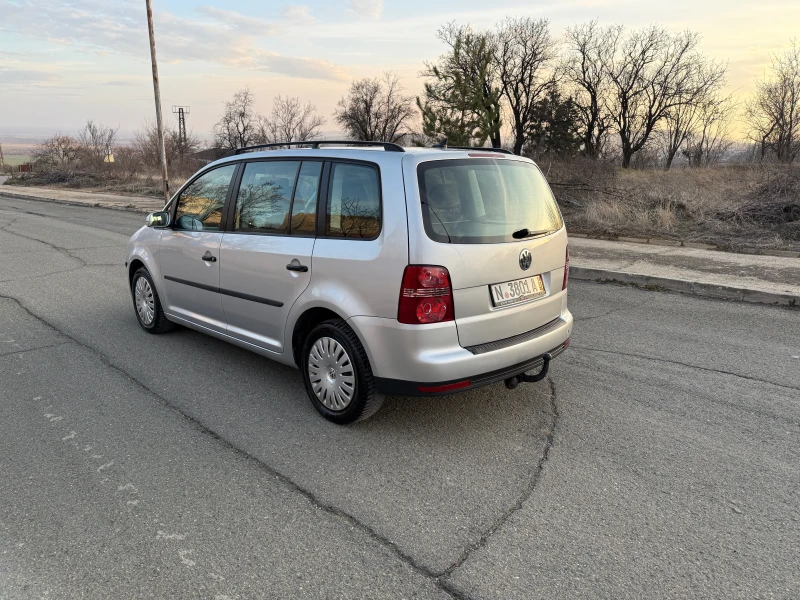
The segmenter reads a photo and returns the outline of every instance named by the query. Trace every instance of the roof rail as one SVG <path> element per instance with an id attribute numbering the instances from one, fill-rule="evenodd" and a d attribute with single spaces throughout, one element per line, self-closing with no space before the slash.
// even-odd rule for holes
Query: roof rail
<path id="1" fill-rule="evenodd" d="M 228 152 L 224 157 L 232 156 L 263 149 L 276 148 L 280 148 L 288 146 L 309 146 L 313 149 L 317 149 L 322 145 L 370 146 L 381 146 L 385 151 L 392 152 L 405 152 L 402 146 L 389 142 L 372 141 L 350 140 L 310 140 L 306 141 L 299 141 L 261 144 L 239 148 Z"/>
<path id="2" fill-rule="evenodd" d="M 433 148 L 445 150 L 457 150 L 480 151 L 491 152 L 511 155 L 515 154 L 511 151 L 503 148 L 483 147 L 461 146 L 440 146 L 436 145 L 431 147 Z"/>

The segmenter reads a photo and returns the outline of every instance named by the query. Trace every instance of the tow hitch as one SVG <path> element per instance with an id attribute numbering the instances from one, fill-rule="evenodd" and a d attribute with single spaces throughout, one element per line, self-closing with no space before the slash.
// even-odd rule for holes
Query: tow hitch
<path id="1" fill-rule="evenodd" d="M 542 355 L 543 363 L 540 372 L 534 375 L 528 375 L 525 373 L 506 379 L 505 384 L 508 389 L 514 389 L 521 383 L 533 383 L 541 381 L 547 376 L 549 369 L 549 364 L 552 358 L 551 353 L 546 353 Z"/>

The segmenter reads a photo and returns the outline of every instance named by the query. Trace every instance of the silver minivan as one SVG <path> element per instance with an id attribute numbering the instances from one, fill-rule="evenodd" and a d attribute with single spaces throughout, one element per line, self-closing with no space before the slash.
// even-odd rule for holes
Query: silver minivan
<path id="1" fill-rule="evenodd" d="M 378 409 L 385 395 L 437 396 L 503 381 L 509 387 L 545 379 L 551 360 L 569 345 L 573 321 L 567 306 L 568 257 L 567 234 L 553 194 L 538 167 L 529 159 L 486 148 L 404 148 L 393 143 L 317 142 L 298 144 L 266 145 L 242 149 L 199 170 L 161 211 L 151 214 L 129 242 L 126 264 L 137 319 L 146 332 L 163 333 L 180 323 L 300 369 L 310 401 L 324 417 L 340 425 L 367 418 Z"/>

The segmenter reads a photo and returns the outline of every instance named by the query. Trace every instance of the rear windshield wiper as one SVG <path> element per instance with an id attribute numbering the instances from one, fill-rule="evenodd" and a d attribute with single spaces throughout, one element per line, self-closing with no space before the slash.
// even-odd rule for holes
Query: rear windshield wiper
<path id="1" fill-rule="evenodd" d="M 551 230 L 530 231 L 529 229 L 525 228 L 519 230 L 512 233 L 512 237 L 515 239 L 522 239 L 544 235 L 551 233 Z"/>

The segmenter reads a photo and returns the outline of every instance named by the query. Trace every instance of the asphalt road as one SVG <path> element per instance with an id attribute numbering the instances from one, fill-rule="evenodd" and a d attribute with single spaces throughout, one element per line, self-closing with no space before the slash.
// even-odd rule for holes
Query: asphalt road
<path id="1" fill-rule="evenodd" d="M 570 303 L 577 322 L 571 349 L 555 361 L 548 381 L 510 391 L 499 385 L 441 399 L 389 398 L 373 420 L 347 428 L 329 424 L 317 415 L 306 398 L 298 372 L 187 329 L 156 337 L 140 331 L 129 298 L 123 264 L 126 240 L 144 219 L 140 214 L 0 198 L 0 598 L 555 598 L 798 598 L 800 588 L 800 312 L 578 282 L 570 285 Z"/>

